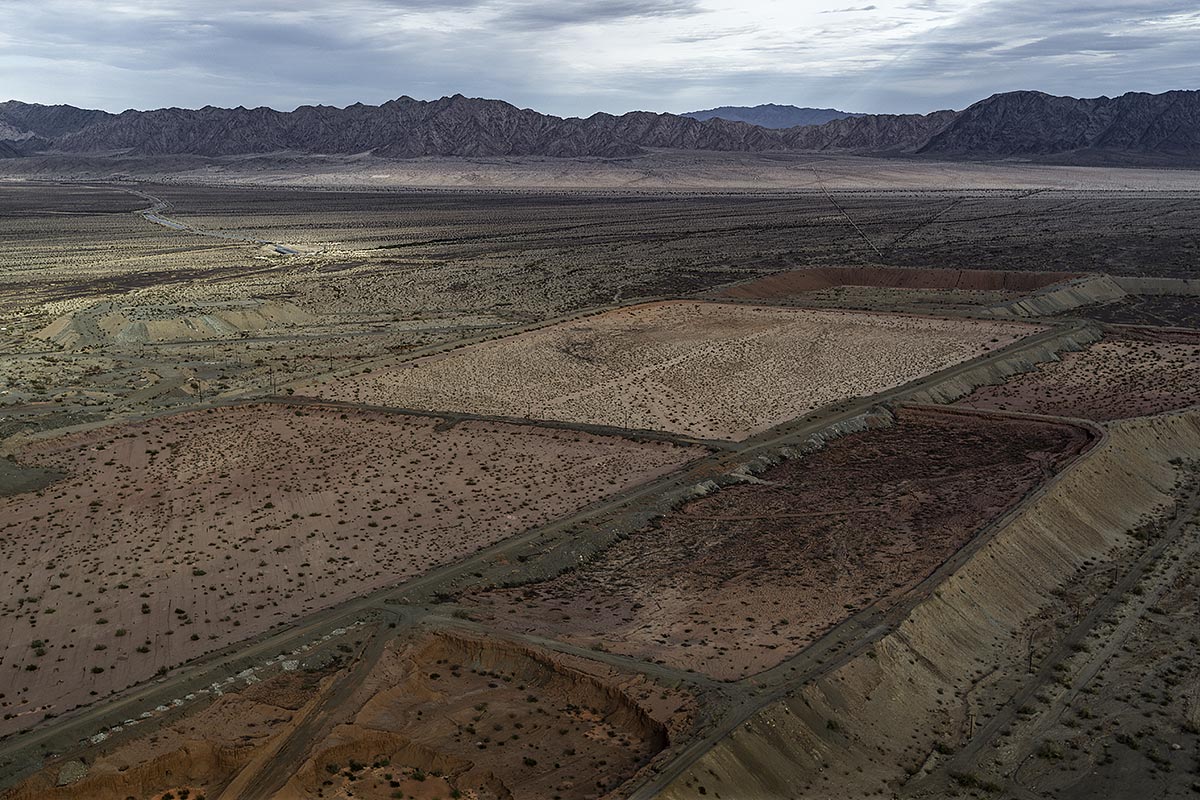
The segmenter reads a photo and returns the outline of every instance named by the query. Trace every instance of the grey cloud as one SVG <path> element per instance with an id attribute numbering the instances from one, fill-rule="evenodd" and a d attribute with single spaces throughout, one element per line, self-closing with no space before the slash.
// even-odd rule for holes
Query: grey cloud
<path id="1" fill-rule="evenodd" d="M 500 98 L 551 113 L 585 116 L 596 110 L 685 109 L 776 101 L 884 112 L 925 111 L 967 104 L 998 91 L 1026 88 L 1083 96 L 1188 87 L 1200 72 L 1200 15 L 1193 0 L 976 0 L 918 0 L 848 5 L 806 27 L 782 28 L 751 11 L 714 22 L 702 0 L 349 0 L 338 2 L 311 0 L 156 0 L 139 13 L 112 13 L 118 4 L 85 0 L 0 0 L 5 29 L 0 34 L 0 86 L 21 98 L 109 108 L 257 104 L 286 108 L 307 103 L 379 102 L 404 94 L 427 98 L 456 93 Z M 590 53 L 585 67 L 569 49 L 588 25 L 616 38 L 646 22 L 655 35 L 646 44 L 681 56 L 676 64 L 644 63 L 622 51 L 608 63 L 604 51 Z M 931 15 L 943 25 L 930 29 Z"/>
<path id="2" fill-rule="evenodd" d="M 874 5 L 865 5 L 867 6 L 853 7 L 848 7 L 836 9 L 831 9 L 825 10 L 819 13 L 826 14 L 837 14 L 859 12 L 864 12 L 877 10 L 878 7 Z"/>
<path id="3" fill-rule="evenodd" d="M 524 2 L 501 8 L 500 19 L 509 26 L 539 28 L 658 17 L 690 16 L 702 12 L 698 0 L 607 0 L 601 3 L 590 0 L 558 0 L 558 2 Z"/>
<path id="4" fill-rule="evenodd" d="M 1126 51 L 1148 49 L 1169 43 L 1169 38 L 1160 36 L 1125 36 L 1101 33 L 1084 32 L 1059 34 L 1042 38 L 1032 42 L 1014 47 L 1001 49 L 998 53 L 1007 56 L 1039 57 L 1068 55 L 1082 53 L 1114 53 Z"/>

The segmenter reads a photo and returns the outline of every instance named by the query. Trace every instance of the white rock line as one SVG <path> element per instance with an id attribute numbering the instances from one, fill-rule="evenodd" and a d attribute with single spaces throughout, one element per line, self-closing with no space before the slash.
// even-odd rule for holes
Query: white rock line
<path id="1" fill-rule="evenodd" d="M 241 681 L 248 685 L 262 681 L 259 673 L 277 664 L 286 672 L 295 671 L 299 666 L 299 660 L 287 656 L 300 656 L 310 651 L 318 645 L 343 636 L 351 629 L 363 625 L 365 621 L 359 620 L 345 627 L 339 627 L 308 643 L 303 644 L 285 654 L 280 654 L 263 662 L 258 666 L 248 668 L 222 681 L 212 683 L 210 686 L 171 700 L 168 704 L 157 705 L 154 709 L 141 712 L 136 719 L 131 718 L 97 733 L 86 739 L 91 745 L 100 744 L 111 736 L 145 721 L 182 706 L 203 696 L 221 697 L 231 684 Z"/>

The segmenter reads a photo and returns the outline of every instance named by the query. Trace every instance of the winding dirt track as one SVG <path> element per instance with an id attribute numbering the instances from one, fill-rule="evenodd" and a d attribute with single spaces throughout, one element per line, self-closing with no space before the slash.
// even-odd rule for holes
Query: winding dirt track
<path id="1" fill-rule="evenodd" d="M 298 255 L 301 251 L 288 246 L 253 237 L 197 228 L 188 223 L 164 216 L 172 207 L 172 203 L 142 191 L 123 187 L 116 187 L 120 190 L 153 203 L 150 207 L 136 212 L 148 222 L 173 230 L 204 237 L 239 242 L 245 242 L 270 247 L 279 255 Z"/>

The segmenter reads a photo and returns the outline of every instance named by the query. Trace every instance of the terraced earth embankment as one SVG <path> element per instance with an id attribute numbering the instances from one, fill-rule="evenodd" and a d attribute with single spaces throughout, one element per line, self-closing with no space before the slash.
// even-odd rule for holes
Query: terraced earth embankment
<path id="1" fill-rule="evenodd" d="M 1048 483 L 928 598 L 915 607 L 897 629 L 842 666 L 759 711 L 661 789 L 658 796 L 675 800 L 709 797 L 790 798 L 794 797 L 855 798 L 891 792 L 938 758 L 939 747 L 951 752 L 1004 704 L 1025 678 L 1029 628 L 1074 577 L 1098 564 L 1129 564 L 1149 543 L 1143 540 L 1148 525 L 1171 531 L 1170 517 L 1194 513 L 1185 461 L 1200 451 L 1200 410 L 1185 411 L 1109 424 L 1106 439 L 1074 466 Z"/>

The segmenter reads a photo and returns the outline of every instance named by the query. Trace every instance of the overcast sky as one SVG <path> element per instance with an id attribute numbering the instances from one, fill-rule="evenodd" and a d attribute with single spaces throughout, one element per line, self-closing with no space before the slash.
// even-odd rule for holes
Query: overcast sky
<path id="1" fill-rule="evenodd" d="M 1200 75 L 1200 2 L 1192 0 L 598 0 L 0 0 L 0 92 L 5 98 L 107 109 L 255 105 L 287 109 L 306 103 L 376 103 L 405 94 L 426 100 L 459 91 L 565 116 L 639 109 L 678 112 L 727 104 L 787 103 L 870 112 L 924 112 L 939 108 L 959 108 L 999 90 L 1030 89 L 1080 96 L 1198 87 Z"/>

